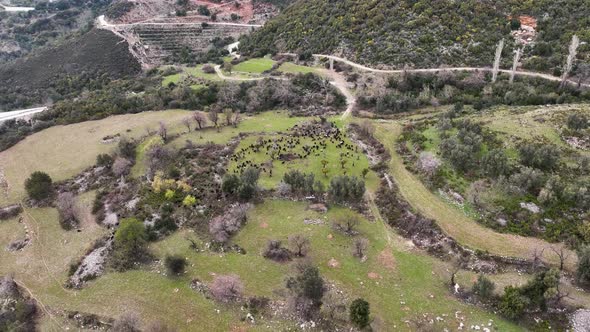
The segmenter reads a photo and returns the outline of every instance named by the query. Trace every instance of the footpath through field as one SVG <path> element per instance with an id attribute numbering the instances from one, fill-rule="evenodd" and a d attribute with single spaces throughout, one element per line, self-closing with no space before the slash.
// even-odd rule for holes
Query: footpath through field
<path id="1" fill-rule="evenodd" d="M 376 138 L 382 142 L 389 151 L 392 157 L 389 166 L 389 171 L 404 198 L 419 212 L 425 216 L 436 221 L 444 232 L 461 244 L 473 249 L 478 249 L 498 256 L 513 257 L 531 260 L 535 251 L 539 252 L 544 249 L 542 260 L 553 265 L 559 264 L 559 258 L 550 248 L 560 248 L 564 244 L 551 244 L 540 239 L 500 233 L 479 224 L 467 216 L 460 210 L 450 205 L 430 191 L 417 177 L 406 169 L 401 158 L 396 152 L 395 143 L 401 132 L 401 124 L 396 122 L 376 122 Z M 571 272 L 575 271 L 577 260 L 576 254 L 568 250 L 569 256 L 565 265 L 566 270 Z"/>

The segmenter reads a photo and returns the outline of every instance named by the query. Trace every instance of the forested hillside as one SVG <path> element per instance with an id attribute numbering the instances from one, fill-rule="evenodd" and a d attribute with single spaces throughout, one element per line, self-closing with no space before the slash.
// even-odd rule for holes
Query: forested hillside
<path id="1" fill-rule="evenodd" d="M 585 42 L 590 41 L 590 6 L 587 0 L 541 0 L 523 1 L 503 0 L 499 1 L 477 0 L 458 1 L 446 0 L 345 0 L 341 1 L 319 0 L 301 0 L 291 6 L 260 30 L 242 40 L 241 52 L 258 55 L 280 51 L 326 53 L 339 53 L 355 61 L 370 64 L 386 64 L 400 68 L 406 65 L 418 67 L 437 67 L 443 65 L 492 65 L 495 46 L 501 38 L 505 38 L 504 61 L 510 63 L 515 42 L 511 32 L 520 28 L 520 22 L 515 18 L 521 15 L 531 15 L 536 21 L 535 36 L 527 45 L 523 59 L 523 67 L 558 74 L 566 56 L 569 41 L 574 33 L 583 41 L 578 49 L 578 58 L 587 60 L 590 48 Z"/>

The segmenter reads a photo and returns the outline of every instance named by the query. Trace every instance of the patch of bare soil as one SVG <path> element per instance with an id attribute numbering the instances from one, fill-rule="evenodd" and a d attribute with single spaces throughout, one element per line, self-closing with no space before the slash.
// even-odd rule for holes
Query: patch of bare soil
<path id="1" fill-rule="evenodd" d="M 395 268 L 395 259 L 393 255 L 392 250 L 389 246 L 379 253 L 378 258 L 378 262 L 384 267 L 390 270 L 394 270 Z"/>
<path id="2" fill-rule="evenodd" d="M 339 268 L 340 266 L 340 262 L 335 259 L 336 258 L 331 258 L 328 262 L 328 266 L 332 268 Z"/>
<path id="3" fill-rule="evenodd" d="M 369 272 L 368 274 L 368 278 L 372 280 L 382 279 L 381 275 L 377 274 L 379 273 L 373 272 Z"/>

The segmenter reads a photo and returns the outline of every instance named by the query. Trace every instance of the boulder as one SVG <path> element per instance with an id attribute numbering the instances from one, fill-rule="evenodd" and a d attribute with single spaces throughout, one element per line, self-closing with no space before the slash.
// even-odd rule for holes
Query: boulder
<path id="1" fill-rule="evenodd" d="M 315 211 L 321 213 L 327 213 L 328 209 L 326 205 L 321 203 L 317 203 L 319 204 L 311 204 L 309 207 L 310 210 Z"/>
<path id="2" fill-rule="evenodd" d="M 532 213 L 536 214 L 541 212 L 541 209 L 535 204 L 531 202 L 521 202 L 520 205 L 520 207 L 529 211 Z"/>

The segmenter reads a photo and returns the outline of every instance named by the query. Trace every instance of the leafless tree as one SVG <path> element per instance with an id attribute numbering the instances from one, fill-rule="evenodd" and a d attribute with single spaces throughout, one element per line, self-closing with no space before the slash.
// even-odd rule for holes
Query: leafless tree
<path id="1" fill-rule="evenodd" d="M 423 152 L 419 154 L 418 163 L 418 167 L 426 176 L 430 178 L 434 176 L 437 172 L 441 165 L 441 161 L 431 152 Z"/>
<path id="2" fill-rule="evenodd" d="M 282 242 L 278 240 L 269 240 L 265 249 L 263 253 L 263 257 L 279 262 L 285 262 L 291 260 L 293 254 L 286 248 L 282 247 Z"/>
<path id="3" fill-rule="evenodd" d="M 224 112 L 226 124 L 227 126 L 231 126 L 232 124 L 233 115 L 233 111 L 231 108 L 228 108 L 224 109 Z"/>
<path id="4" fill-rule="evenodd" d="M 310 247 L 310 242 L 308 238 L 300 234 L 295 234 L 297 235 L 293 235 L 289 236 L 289 244 L 291 248 L 291 251 L 297 256 L 301 257 L 305 257 L 309 251 Z"/>
<path id="5" fill-rule="evenodd" d="M 219 131 L 219 125 L 218 127 L 219 117 L 219 112 L 216 107 L 211 107 L 208 113 L 208 117 L 209 119 Z"/>
<path id="6" fill-rule="evenodd" d="M 492 83 L 496 82 L 499 71 L 501 57 L 504 45 L 504 39 L 502 39 L 498 44 L 496 50 L 494 64 L 492 73 L 493 75 L 492 79 Z"/>
<path id="7" fill-rule="evenodd" d="M 127 312 L 118 318 L 113 324 L 112 331 L 117 332 L 139 332 L 141 331 L 139 327 L 140 325 L 140 321 L 139 316 L 135 313 L 131 312 Z"/>
<path id="8" fill-rule="evenodd" d="M 79 223 L 79 210 L 76 201 L 75 196 L 70 192 L 63 192 L 58 195 L 57 201 L 56 205 L 59 212 L 60 220 L 60 224 L 66 229 L 71 229 Z"/>
<path id="9" fill-rule="evenodd" d="M 221 86 L 219 90 L 218 97 L 220 103 L 223 107 L 236 108 L 239 100 L 239 94 L 240 90 L 239 86 L 235 84 L 228 83 Z"/>
<path id="10" fill-rule="evenodd" d="M 192 126 L 191 128 L 192 118 L 190 117 L 186 117 L 182 119 L 182 123 L 187 127 L 188 132 L 191 132 Z"/>
<path id="11" fill-rule="evenodd" d="M 334 228 L 335 228 L 349 235 L 354 235 L 356 232 L 356 227 L 360 224 L 360 220 L 356 217 L 354 216 L 350 216 L 348 217 L 342 218 L 338 221 L 334 223 Z"/>
<path id="12" fill-rule="evenodd" d="M 567 80 L 572 68 L 577 55 L 577 49 L 580 44 L 580 41 L 577 35 L 573 35 L 572 38 L 569 48 L 569 52 L 568 57 L 567 57 L 562 76 L 562 81 L 561 85 L 564 86 L 567 84 Z"/>
<path id="13" fill-rule="evenodd" d="M 167 135 L 168 131 L 166 126 L 163 122 L 159 122 L 159 126 L 158 133 L 163 140 L 166 141 L 167 137 Z"/>
<path id="14" fill-rule="evenodd" d="M 237 128 L 241 120 L 241 112 L 238 110 L 236 110 L 233 114 L 233 125 L 236 129 Z"/>
<path id="15" fill-rule="evenodd" d="M 373 136 L 375 131 L 375 127 L 373 123 L 367 120 L 365 120 L 360 123 L 359 127 L 361 135 L 368 137 Z"/>
<path id="16" fill-rule="evenodd" d="M 210 286 L 210 291 L 213 298 L 220 302 L 227 303 L 233 302 L 237 301 L 241 299 L 244 288 L 243 284 L 240 278 L 236 275 L 217 275 Z"/>
<path id="17" fill-rule="evenodd" d="M 246 220 L 247 216 L 248 204 L 238 204 L 233 206 L 223 215 L 216 217 L 209 222 L 209 231 L 215 240 L 223 243 L 228 241 L 231 236 L 238 231 Z"/>
<path id="18" fill-rule="evenodd" d="M 352 253 L 354 257 L 361 259 L 366 256 L 366 252 L 368 248 L 369 243 L 368 239 L 364 238 L 356 238 L 353 243 Z"/>
<path id="19" fill-rule="evenodd" d="M 128 173 L 130 169 L 132 163 L 127 159 L 121 157 L 117 157 L 113 163 L 114 164 L 110 167 L 113 173 L 116 177 L 119 177 L 124 175 Z"/>
<path id="20" fill-rule="evenodd" d="M 145 332 L 175 332 L 178 330 L 176 329 L 168 326 L 164 323 L 163 322 L 158 320 L 158 321 L 151 322 L 145 330 Z"/>
<path id="21" fill-rule="evenodd" d="M 510 77 L 509 83 L 512 84 L 514 81 L 515 74 L 520 60 L 521 55 L 522 55 L 524 50 L 524 46 L 520 48 L 517 48 L 514 53 L 513 63 L 511 72 Z"/>
<path id="22" fill-rule="evenodd" d="M 576 71 L 578 78 L 578 88 L 580 88 L 583 81 L 587 80 L 590 76 L 590 64 L 586 63 L 580 63 L 577 65 L 577 69 Z"/>
<path id="23" fill-rule="evenodd" d="M 204 73 L 211 74 L 215 73 L 215 69 L 213 68 L 214 67 L 208 64 L 204 64 L 206 65 L 203 65 L 202 70 Z"/>
<path id="24" fill-rule="evenodd" d="M 565 263 L 569 257 L 569 254 L 565 248 L 561 247 L 559 249 L 555 247 L 551 247 L 551 249 L 558 257 L 560 261 L 560 265 L 559 267 L 560 271 L 563 271 Z"/>
<path id="25" fill-rule="evenodd" d="M 542 259 L 544 252 L 545 248 L 540 249 L 540 250 L 537 248 L 535 248 L 532 254 L 532 265 L 533 271 L 537 271 L 538 268 L 543 265 Z"/>
<path id="26" fill-rule="evenodd" d="M 158 145 L 148 150 L 146 154 L 146 165 L 148 168 L 149 174 L 152 174 L 149 177 L 159 170 L 163 170 L 169 164 L 172 157 L 172 153 L 166 148 L 162 146 Z"/>
<path id="27" fill-rule="evenodd" d="M 193 120 L 197 123 L 199 129 L 203 129 L 201 128 L 206 125 L 207 121 L 207 117 L 206 119 L 205 115 L 200 112 L 194 112 L 192 116 Z"/>
<path id="28" fill-rule="evenodd" d="M 332 321 L 344 321 L 348 318 L 347 314 L 346 305 L 346 299 L 344 295 L 339 293 L 334 290 L 330 290 L 323 296 L 322 301 L 321 312 L 324 317 Z"/>

